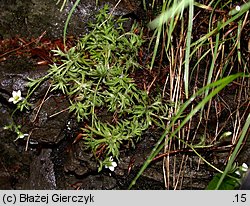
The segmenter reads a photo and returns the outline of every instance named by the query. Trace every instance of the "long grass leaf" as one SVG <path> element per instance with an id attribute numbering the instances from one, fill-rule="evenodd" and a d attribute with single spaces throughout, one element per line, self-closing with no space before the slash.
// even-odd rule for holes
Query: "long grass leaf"
<path id="1" fill-rule="evenodd" d="M 162 17 L 158 20 L 161 22 L 159 22 L 161 26 L 157 27 L 156 34 L 157 32 L 156 40 L 155 44 L 152 58 L 151 63 L 150 70 L 152 69 L 154 64 L 158 49 L 160 41 L 162 29 L 163 29 L 163 17 Z M 162 12 L 164 12 L 166 8 L 166 4 L 163 4 L 162 8 Z"/>
<path id="2" fill-rule="evenodd" d="M 194 0 L 182 0 L 181 2 L 177 1 L 176 0 L 172 7 L 163 12 L 155 19 L 148 24 L 149 28 L 154 29 L 163 26 L 161 25 L 169 21 L 169 19 L 174 17 L 176 15 L 183 12 L 183 10 Z"/>
<path id="3" fill-rule="evenodd" d="M 75 10 L 77 6 L 81 0 L 77 0 L 74 4 L 68 15 L 64 26 L 63 35 L 63 41 L 65 49 L 66 47 L 66 36 L 67 30 L 69 23 L 70 20 L 72 15 Z"/>
<path id="4" fill-rule="evenodd" d="M 207 85 L 209 85 L 211 83 L 213 74 L 214 72 L 215 64 L 217 57 L 218 50 L 219 44 L 219 38 L 220 36 L 218 32 L 216 35 L 216 40 L 214 50 L 212 48 L 213 53 L 212 51 L 213 56 L 212 59 L 212 63 L 211 63 L 207 79 Z M 208 92 L 208 88 L 205 92 L 205 96 L 207 96 Z M 219 22 L 218 24 L 220 24 Z"/>
<path id="5" fill-rule="evenodd" d="M 186 99 L 188 99 L 189 93 L 189 71 L 190 49 L 191 39 L 193 23 L 194 7 L 193 2 L 190 2 L 189 9 L 189 16 L 188 27 L 186 43 L 185 60 L 184 80 L 184 84 L 185 92 Z"/>

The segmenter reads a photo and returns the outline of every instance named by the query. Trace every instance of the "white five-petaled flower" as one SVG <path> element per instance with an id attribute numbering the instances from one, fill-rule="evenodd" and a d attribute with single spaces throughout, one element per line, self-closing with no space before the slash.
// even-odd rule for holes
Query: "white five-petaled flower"
<path id="1" fill-rule="evenodd" d="M 245 163 L 243 163 L 242 166 L 240 166 L 239 170 L 235 171 L 236 174 L 240 176 L 245 173 L 246 173 L 248 169 L 248 165 Z"/>
<path id="2" fill-rule="evenodd" d="M 237 11 L 240 11 L 241 7 L 237 5 L 235 8 Z"/>
<path id="3" fill-rule="evenodd" d="M 105 165 L 105 168 L 107 168 L 112 171 L 114 171 L 115 167 L 117 167 L 117 164 L 114 160 L 113 162 L 113 158 L 112 155 L 109 159 L 110 161 L 108 165 Z"/>
<path id="4" fill-rule="evenodd" d="M 248 168 L 248 165 L 245 163 L 243 163 L 242 166 L 242 170 L 243 172 L 247 172 Z"/>
<path id="5" fill-rule="evenodd" d="M 15 104 L 22 100 L 23 99 L 21 95 L 21 91 L 19 89 L 18 91 L 14 91 L 12 92 L 12 96 L 13 97 L 9 98 L 9 102 L 13 102 L 13 104 Z"/>

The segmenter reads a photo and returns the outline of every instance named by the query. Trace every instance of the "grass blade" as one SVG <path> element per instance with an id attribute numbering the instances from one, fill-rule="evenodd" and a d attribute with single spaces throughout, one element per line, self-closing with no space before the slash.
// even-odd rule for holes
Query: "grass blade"
<path id="1" fill-rule="evenodd" d="M 69 23 L 70 20 L 72 15 L 80 1 L 81 0 L 77 0 L 74 4 L 68 15 L 64 26 L 63 35 L 63 40 L 64 46 L 66 49 L 66 36 L 67 30 Z"/>
<path id="2" fill-rule="evenodd" d="M 188 27 L 186 43 L 185 61 L 184 79 L 184 84 L 186 99 L 188 99 L 189 89 L 188 84 L 189 86 L 189 69 L 190 51 L 191 39 L 193 23 L 194 7 L 193 3 L 191 0 L 189 7 L 189 18 Z"/>
<path id="3" fill-rule="evenodd" d="M 175 2 L 172 7 L 163 12 L 155 19 L 148 24 L 149 28 L 154 29 L 161 27 L 162 25 L 163 24 L 168 22 L 170 18 L 172 18 L 176 15 L 182 13 L 185 8 L 192 2 L 194 1 L 192 0 L 183 0 L 180 2 L 175 1 Z"/>

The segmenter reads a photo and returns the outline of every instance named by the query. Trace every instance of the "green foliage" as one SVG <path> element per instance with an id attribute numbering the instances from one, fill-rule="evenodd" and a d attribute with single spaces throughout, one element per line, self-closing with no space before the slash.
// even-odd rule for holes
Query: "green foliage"
<path id="1" fill-rule="evenodd" d="M 236 180 L 227 176 L 228 177 L 225 177 L 222 183 L 218 189 L 221 190 L 232 190 L 238 187 L 239 186 L 239 182 Z M 215 190 L 220 179 L 222 175 L 221 173 L 217 173 L 209 183 L 206 189 L 209 190 Z"/>
<path id="2" fill-rule="evenodd" d="M 149 156 L 140 170 L 137 175 L 131 183 L 129 187 L 130 190 L 134 184 L 135 186 L 137 180 L 148 166 L 157 154 L 162 150 L 165 145 L 164 138 L 165 140 L 166 135 L 169 135 L 167 141 L 169 141 L 173 138 L 176 137 L 177 134 L 190 119 L 200 110 L 216 95 L 224 88 L 230 83 L 234 80 L 240 77 L 244 76 L 244 74 L 242 73 L 238 73 L 216 81 L 202 88 L 192 95 L 186 102 L 182 104 L 176 115 L 171 120 L 165 131 L 159 139 Z M 191 112 L 186 115 L 185 116 L 183 120 L 182 117 L 183 113 L 188 106 L 199 96 L 203 94 L 209 88 L 213 89 L 198 105 L 193 108 Z M 177 120 L 181 120 L 181 122 L 179 126 L 173 131 L 171 131 L 172 126 L 176 123 Z M 188 146 L 198 155 L 198 156 L 208 163 L 207 161 L 200 156 L 192 146 L 187 143 L 184 144 Z M 220 177 L 223 178 L 224 174 Z M 218 184 L 220 184 L 220 180 Z M 212 166 L 211 163 L 210 166 Z"/>
<path id="3" fill-rule="evenodd" d="M 76 46 L 71 48 L 66 52 L 59 50 L 54 51 L 59 60 L 52 65 L 48 72 L 47 76 L 30 82 L 30 92 L 34 91 L 42 81 L 49 79 L 51 83 L 51 91 L 60 91 L 67 96 L 70 102 L 69 111 L 75 114 L 77 120 L 86 123 L 86 127 L 82 128 L 82 136 L 86 144 L 87 148 L 91 149 L 99 160 L 102 168 L 102 161 L 108 161 L 109 157 L 112 156 L 118 159 L 120 146 L 125 142 L 130 142 L 134 145 L 134 141 L 138 140 L 144 131 L 154 122 L 160 126 L 164 127 L 163 116 L 167 116 L 167 107 L 163 105 L 160 96 L 150 99 L 146 91 L 139 90 L 130 75 L 133 72 L 140 66 L 137 62 L 137 54 L 139 49 L 143 42 L 142 35 L 142 31 L 139 35 L 132 32 L 138 27 L 135 23 L 129 32 L 124 31 L 123 24 L 126 19 L 116 19 L 108 14 L 108 6 L 106 5 L 96 17 L 96 22 L 89 24 L 89 33 L 80 38 Z"/>
<path id="4" fill-rule="evenodd" d="M 16 133 L 17 137 L 15 140 L 16 142 L 16 140 L 24 138 L 26 136 L 28 136 L 28 134 L 25 134 L 21 132 L 21 127 L 23 126 L 19 125 L 16 125 L 13 121 L 12 123 L 4 127 L 3 129 L 12 131 L 12 132 Z"/>
<path id="5" fill-rule="evenodd" d="M 244 179 L 248 169 L 248 166 L 244 163 L 243 162 L 242 166 L 237 166 L 235 163 L 231 165 L 228 168 L 227 175 L 223 176 L 225 172 L 221 173 L 217 173 L 209 183 L 206 189 L 209 190 L 213 190 L 217 189 L 222 190 L 231 190 L 239 188 L 241 180 Z M 222 182 L 221 180 L 222 178 Z"/>

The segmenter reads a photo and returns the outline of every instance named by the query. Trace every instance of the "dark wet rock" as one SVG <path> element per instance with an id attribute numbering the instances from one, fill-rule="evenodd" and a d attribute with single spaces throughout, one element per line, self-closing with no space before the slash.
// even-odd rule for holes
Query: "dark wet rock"
<path id="1" fill-rule="evenodd" d="M 95 173 L 97 171 L 98 165 L 94 158 L 92 153 L 84 148 L 85 147 L 83 141 L 79 141 L 78 143 L 71 145 L 71 147 L 67 156 L 68 157 L 66 162 L 64 165 L 64 169 L 66 172 L 70 172 L 78 176 L 83 176 L 87 174 Z"/>
<path id="2" fill-rule="evenodd" d="M 56 144 L 64 138 L 64 135 L 61 135 L 61 133 L 65 127 L 69 114 L 67 111 L 63 112 L 62 111 L 68 108 L 69 104 L 66 98 L 61 95 L 52 95 L 48 97 L 47 96 L 46 100 L 41 107 L 40 109 L 40 106 L 41 102 L 38 103 L 36 109 L 35 108 L 30 116 L 30 121 L 32 124 L 23 129 L 27 129 L 27 132 L 32 130 L 31 139 L 31 140 L 36 141 L 39 143 L 52 145 Z"/>
<path id="3" fill-rule="evenodd" d="M 65 172 L 70 173 L 72 173 L 78 176 L 82 176 L 86 175 L 89 171 L 89 170 L 86 164 L 82 163 L 78 159 L 74 158 L 72 152 L 70 152 L 69 157 L 65 164 L 64 163 L 64 168 Z"/>
<path id="4" fill-rule="evenodd" d="M 9 131 L 4 129 L 4 128 L 6 125 L 10 125 L 12 123 L 12 119 L 10 114 L 7 108 L 0 103 L 0 139 L 2 140 L 7 137 L 10 132 Z"/>
<path id="5" fill-rule="evenodd" d="M 90 175 L 83 179 L 77 179 L 73 176 L 68 176 L 67 175 L 66 180 L 68 183 L 71 183 L 66 186 L 66 189 L 75 189 L 94 190 L 111 190 L 116 188 L 117 186 L 117 181 L 115 178 L 108 175 L 98 174 L 94 174 L 96 175 Z"/>
<path id="6" fill-rule="evenodd" d="M 24 150 L 14 143 L 15 135 L 7 130 L 2 130 L 2 125 L 0 128 L 0 155 L 0 188 L 3 189 L 21 189 L 22 187 L 23 182 L 25 182 L 28 176 L 30 160 L 30 157 L 28 153 L 24 152 Z M 1 120 L 4 120 L 3 116 L 0 116 Z M 8 118 L 6 114 L 6 119 Z"/>
<path id="7" fill-rule="evenodd" d="M 50 158 L 50 157 L 52 150 L 50 149 L 42 149 L 40 155 L 34 158 L 30 165 L 30 176 L 26 183 L 25 185 L 24 183 L 23 189 L 27 189 L 31 190 L 34 189 L 49 190 L 56 189 L 56 181 L 54 171 L 54 165 Z"/>
<path id="8" fill-rule="evenodd" d="M 11 184 L 12 180 L 11 177 L 9 173 L 3 170 L 5 168 L 1 167 L 3 168 L 0 170 L 0 180 L 1 190 L 7 190 L 12 188 L 12 182 Z"/>
<path id="9" fill-rule="evenodd" d="M 32 79 L 36 79 L 41 77 L 45 75 L 47 71 L 48 67 L 36 67 L 32 61 L 26 57 L 19 58 L 14 56 L 9 58 L 5 61 L 0 62 L 0 96 L 6 101 L 4 102 L 8 102 L 8 99 L 12 96 L 12 92 L 13 90 L 18 91 L 16 90 L 21 90 L 23 96 L 27 93 L 28 87 L 27 89 L 28 78 Z M 48 82 L 45 82 L 37 92 L 41 95 L 43 95 L 46 90 L 44 89 L 48 87 Z"/>
<path id="10" fill-rule="evenodd" d="M 61 133 L 65 127 L 66 121 L 68 118 L 68 112 L 63 112 L 50 118 L 50 116 L 68 107 L 68 101 L 61 94 L 54 94 L 47 97 L 41 107 L 40 106 L 49 85 L 46 81 L 42 86 L 31 98 L 33 105 L 30 110 L 26 110 L 23 112 L 16 112 L 12 117 L 12 113 L 17 106 L 7 101 L 12 95 L 12 90 L 22 90 L 22 96 L 26 96 L 28 88 L 26 86 L 29 77 L 35 79 L 45 75 L 48 67 L 35 67 L 32 61 L 24 57 L 20 58 L 12 57 L 0 63 L 0 115 L 1 165 L 0 175 L 1 189 L 39 189 L 56 189 L 55 178 L 53 180 L 53 164 L 49 157 L 52 150 L 42 150 L 41 154 L 37 157 L 36 155 L 40 152 L 40 148 L 44 146 L 52 146 L 58 143 L 65 136 Z M 10 125 L 10 124 L 14 123 L 21 126 L 21 132 L 30 134 L 30 140 L 22 139 L 15 141 L 17 135 L 13 132 L 4 129 L 4 126 Z M 34 156 L 32 164 L 30 161 Z M 29 143 L 26 149 L 27 140 Z M 44 161 L 47 163 L 42 163 Z"/>
<path id="11" fill-rule="evenodd" d="M 0 32 L 3 38 L 7 38 L 12 37 L 16 35 L 27 36 L 40 36 L 45 30 L 49 37 L 55 37 L 62 36 L 63 29 L 68 13 L 72 7 L 73 3 L 71 0 L 64 10 L 60 12 L 61 5 L 56 5 L 57 0 L 52 1 L 50 0 L 41 1 L 39 0 L 26 1 L 16 0 L 12 1 L 6 0 L 1 3 L 0 7 L 1 21 L 0 20 L 1 26 Z M 86 15 L 85 11 L 81 11 L 83 12 L 79 12 L 78 16 L 73 16 L 71 25 L 68 31 L 78 32 L 83 29 L 79 25 L 82 20 Z M 88 1 L 84 3 L 88 5 Z"/>
<path id="12" fill-rule="evenodd" d="M 60 135 L 62 130 L 65 126 L 68 116 L 68 112 L 64 112 L 60 113 L 63 110 L 68 108 L 69 104 L 67 99 L 61 95 L 51 95 L 47 97 L 43 103 L 42 100 L 48 89 L 48 83 L 49 82 L 45 81 L 40 88 L 32 97 L 34 103 L 31 109 L 33 109 L 32 113 L 23 113 L 24 117 L 20 121 L 23 126 L 22 131 L 24 133 L 31 133 L 31 140 L 36 141 L 39 143 L 53 144 L 57 144 L 64 136 Z M 13 57 L 1 63 L 0 64 L 0 95 L 3 101 L 11 107 L 16 107 L 13 104 L 8 102 L 8 100 L 12 95 L 12 91 L 15 90 L 16 91 L 21 89 L 23 97 L 27 94 L 28 87 L 27 89 L 28 78 L 35 79 L 39 78 L 45 75 L 48 67 L 35 67 L 35 65 L 26 58 L 17 58 Z M 55 115 L 56 113 L 59 112 L 59 114 Z M 56 116 L 51 117 L 52 115 Z"/>
<path id="13" fill-rule="evenodd" d="M 117 6 L 113 13 L 114 15 L 123 16 L 128 15 L 134 13 L 136 16 L 142 10 L 141 6 L 142 2 L 141 0 L 122 0 Z M 109 0 L 108 3 L 109 4 L 110 4 L 112 8 L 116 5 L 118 1 L 116 0 Z M 107 3 L 107 1 L 105 0 L 101 0 L 99 1 L 101 5 Z"/>
<path id="14" fill-rule="evenodd" d="M 162 166 L 162 162 L 159 163 L 161 164 L 157 164 L 146 169 L 146 170 L 143 174 L 143 175 L 141 176 L 146 177 L 152 180 L 153 181 L 155 181 L 162 182 L 164 178 Z"/>
<path id="15" fill-rule="evenodd" d="M 70 10 L 73 7 L 74 1 L 67 1 L 67 2 L 63 10 L 61 12 L 60 10 L 63 0 L 57 5 L 57 0 L 51 1 L 53 0 L 31 0 L 2 0 L 0 6 L 0 35 L 4 38 L 9 38 L 17 35 L 24 36 L 40 36 L 45 30 L 47 33 L 47 37 L 53 38 L 62 36 L 65 23 Z M 95 4 L 95 1 L 89 0 L 80 1 L 80 2 L 77 8 L 71 18 L 68 30 L 68 35 L 76 35 L 78 36 L 86 32 L 86 26 L 87 22 L 91 20 L 98 9 Z M 114 13 L 116 15 L 124 15 L 138 11 L 140 7 L 141 1 L 137 0 L 127 0 L 125 1 L 121 1 Z M 112 6 L 116 5 L 117 1 L 115 0 L 111 0 L 107 2 Z M 100 6 L 108 1 L 99 1 Z"/>
<path id="16" fill-rule="evenodd" d="M 107 176 L 100 175 L 92 176 L 92 175 L 84 179 L 82 183 L 83 183 L 85 189 L 96 189 L 96 188 L 104 190 L 108 190 L 113 189 L 116 185 L 116 180 L 114 178 Z"/>

